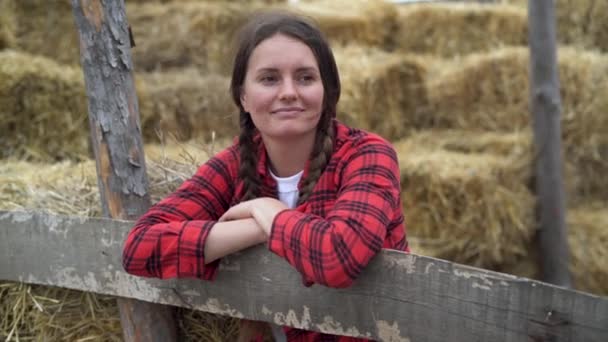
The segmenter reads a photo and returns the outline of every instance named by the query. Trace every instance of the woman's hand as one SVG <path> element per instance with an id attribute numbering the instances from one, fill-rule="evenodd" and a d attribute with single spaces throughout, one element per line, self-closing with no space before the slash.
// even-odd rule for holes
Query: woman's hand
<path id="1" fill-rule="evenodd" d="M 276 215 L 280 212 L 289 208 L 284 204 L 278 200 L 268 197 L 265 197 L 242 202 L 232 207 L 220 217 L 219 222 L 241 219 L 253 218 L 264 231 L 267 236 L 270 236 L 273 222 Z"/>

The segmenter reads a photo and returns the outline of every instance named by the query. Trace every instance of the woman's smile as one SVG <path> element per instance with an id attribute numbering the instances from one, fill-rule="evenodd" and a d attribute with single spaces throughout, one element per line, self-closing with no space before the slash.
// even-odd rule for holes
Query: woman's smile
<path id="1" fill-rule="evenodd" d="M 302 113 L 304 109 L 300 107 L 284 107 L 271 111 L 271 114 L 275 114 L 285 118 L 290 117 L 295 117 Z"/>

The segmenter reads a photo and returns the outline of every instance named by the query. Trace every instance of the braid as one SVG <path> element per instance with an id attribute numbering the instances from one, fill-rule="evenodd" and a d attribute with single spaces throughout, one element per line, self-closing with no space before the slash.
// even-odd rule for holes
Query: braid
<path id="1" fill-rule="evenodd" d="M 257 154 L 255 150 L 255 145 L 253 139 L 255 130 L 255 126 L 248 112 L 241 111 L 240 116 L 240 132 L 239 141 L 240 167 L 238 177 L 243 180 L 244 185 L 242 201 L 250 200 L 256 198 L 260 194 L 261 182 L 257 173 Z"/>
<path id="2" fill-rule="evenodd" d="M 313 158 L 311 162 L 308 175 L 303 181 L 297 204 L 300 205 L 306 201 L 311 194 L 313 189 L 329 161 L 333 152 L 333 147 L 334 133 L 332 117 L 329 115 L 324 115 L 324 119 L 322 123 L 319 127 L 313 149 Z"/>

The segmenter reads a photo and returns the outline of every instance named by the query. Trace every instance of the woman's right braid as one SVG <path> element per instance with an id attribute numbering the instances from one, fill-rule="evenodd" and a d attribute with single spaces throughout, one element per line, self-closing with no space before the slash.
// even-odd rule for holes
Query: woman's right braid
<path id="1" fill-rule="evenodd" d="M 244 183 L 243 194 L 241 201 L 245 201 L 257 198 L 259 196 L 261 189 L 261 181 L 257 173 L 257 151 L 256 151 L 253 137 L 256 129 L 249 113 L 242 111 L 240 114 L 240 126 L 239 147 L 240 159 L 239 178 L 243 180 Z"/>

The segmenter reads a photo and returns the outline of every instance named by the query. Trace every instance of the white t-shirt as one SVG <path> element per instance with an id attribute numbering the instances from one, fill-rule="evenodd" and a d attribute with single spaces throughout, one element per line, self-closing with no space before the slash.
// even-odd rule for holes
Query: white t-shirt
<path id="1" fill-rule="evenodd" d="M 269 170 L 271 175 L 277 183 L 277 189 L 279 200 L 285 204 L 290 208 L 295 208 L 297 204 L 299 193 L 298 188 L 298 184 L 303 174 L 303 171 L 291 176 L 287 177 L 279 177 L 274 174 L 271 170 Z"/>

